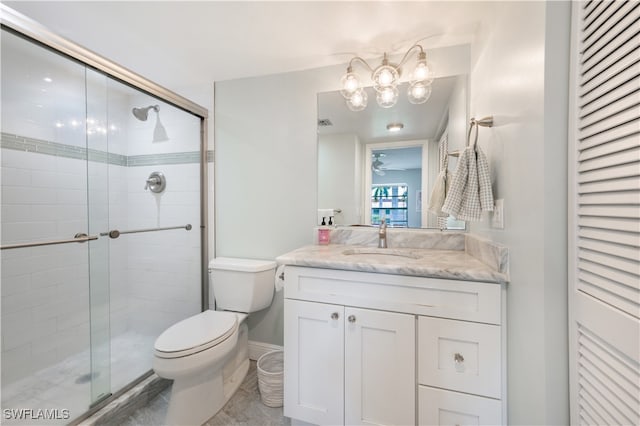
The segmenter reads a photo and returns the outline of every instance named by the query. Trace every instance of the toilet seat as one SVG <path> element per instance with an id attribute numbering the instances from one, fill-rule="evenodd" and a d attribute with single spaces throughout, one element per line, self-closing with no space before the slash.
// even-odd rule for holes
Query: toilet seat
<path id="1" fill-rule="evenodd" d="M 155 355 L 160 358 L 179 358 L 197 353 L 218 345 L 236 332 L 239 326 L 237 314 L 230 312 L 224 312 L 208 310 L 178 322 L 169 328 L 158 337 L 154 345 Z"/>

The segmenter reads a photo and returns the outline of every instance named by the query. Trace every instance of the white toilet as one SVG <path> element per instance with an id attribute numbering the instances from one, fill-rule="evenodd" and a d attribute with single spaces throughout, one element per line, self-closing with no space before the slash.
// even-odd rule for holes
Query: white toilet
<path id="1" fill-rule="evenodd" d="M 262 260 L 226 258 L 218 258 L 211 260 L 209 266 L 211 287 L 216 301 L 216 311 L 208 310 L 176 323 L 161 334 L 155 342 L 153 368 L 158 376 L 173 380 L 166 421 L 170 425 L 201 425 L 217 413 L 235 392 L 243 380 L 249 367 L 247 326 L 244 321 L 249 313 L 267 308 L 271 303 L 274 291 L 275 262 Z"/>

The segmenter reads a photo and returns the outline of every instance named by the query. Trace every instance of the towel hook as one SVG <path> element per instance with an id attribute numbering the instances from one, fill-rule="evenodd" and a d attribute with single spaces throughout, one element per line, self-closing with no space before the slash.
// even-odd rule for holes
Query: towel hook
<path id="1" fill-rule="evenodd" d="M 476 127 L 476 131 L 473 146 L 475 148 L 478 138 L 478 126 L 487 127 L 493 127 L 493 116 L 488 116 L 477 120 L 474 118 L 470 118 L 470 125 L 468 133 L 467 143 L 467 147 L 469 146 L 470 142 L 471 133 L 474 127 Z"/>
<path id="2" fill-rule="evenodd" d="M 471 122 L 474 123 L 479 126 L 486 127 L 492 127 L 493 125 L 493 116 L 489 116 L 476 120 L 475 118 L 471 118 Z"/>

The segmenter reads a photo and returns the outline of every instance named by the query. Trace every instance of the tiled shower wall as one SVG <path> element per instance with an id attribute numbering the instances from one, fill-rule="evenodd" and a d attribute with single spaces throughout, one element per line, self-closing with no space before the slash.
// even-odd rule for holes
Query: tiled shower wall
<path id="1" fill-rule="evenodd" d="M 72 158 L 74 148 L 28 139 L 20 150 L 14 136 L 4 134 L 2 153 L 2 235 L 3 245 L 12 241 L 66 238 L 87 230 L 87 167 L 89 171 L 89 201 L 93 218 L 108 218 L 109 222 L 93 221 L 91 231 L 101 228 L 122 230 L 191 224 L 194 229 L 123 235 L 108 242 L 109 284 L 110 333 L 112 337 L 129 331 L 154 336 L 176 321 L 200 310 L 199 165 L 197 152 L 132 156 L 116 154 L 95 161 Z M 89 348 L 89 278 L 86 244 L 54 246 L 2 251 L 2 381 L 6 384 L 33 372 L 59 362 L 70 355 Z M 144 190 L 145 180 L 151 171 L 162 171 L 167 178 L 167 190 L 160 195 Z M 45 153 L 27 152 L 25 146 L 30 144 Z M 166 144 L 174 150 L 179 144 Z M 133 379 L 143 372 L 132 372 Z M 149 347 L 149 369 L 152 352 Z"/>
<path id="2" fill-rule="evenodd" d="M 89 347 L 89 319 L 88 258 L 85 244 L 68 244 L 54 247 L 38 247 L 2 251 L 2 383 L 12 382 L 34 371 L 56 363 L 70 355 Z M 70 237 L 87 229 L 86 198 L 86 163 L 79 160 L 2 148 L 2 243 L 21 240 L 45 240 Z"/>

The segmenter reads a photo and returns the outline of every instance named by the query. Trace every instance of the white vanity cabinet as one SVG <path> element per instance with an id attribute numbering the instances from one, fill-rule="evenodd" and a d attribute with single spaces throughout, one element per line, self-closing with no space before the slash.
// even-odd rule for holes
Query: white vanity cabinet
<path id="1" fill-rule="evenodd" d="M 415 317 L 411 315 L 348 307 L 337 305 L 285 299 L 285 416 L 315 424 L 331 425 L 348 424 L 415 424 Z"/>
<path id="2" fill-rule="evenodd" d="M 505 351 L 503 315 L 504 285 L 497 284 L 293 266 L 286 266 L 285 273 L 284 415 L 300 421 L 315 424 L 439 425 L 506 424 L 504 357 Z"/>

